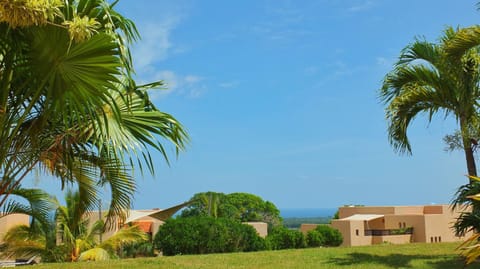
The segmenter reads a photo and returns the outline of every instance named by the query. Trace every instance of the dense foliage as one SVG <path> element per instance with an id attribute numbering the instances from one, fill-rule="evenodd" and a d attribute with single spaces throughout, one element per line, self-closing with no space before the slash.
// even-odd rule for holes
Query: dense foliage
<path id="1" fill-rule="evenodd" d="M 255 195 L 247 193 L 235 193 L 227 194 L 211 192 L 204 193 L 196 193 L 191 199 L 193 203 L 181 212 L 181 217 L 202 216 L 207 216 L 229 218 L 237 220 L 241 222 L 256 221 L 260 221 L 268 223 L 272 226 L 276 226 L 281 224 L 280 212 L 274 204 Z"/>
<path id="2" fill-rule="evenodd" d="M 307 235 L 307 245 L 310 247 L 315 247 L 322 246 L 331 247 L 340 246 L 343 241 L 343 237 L 339 230 L 333 228 L 328 225 L 318 225 L 315 229 L 308 232 Z"/>
<path id="3" fill-rule="evenodd" d="M 299 248 L 303 248 L 307 247 L 306 242 L 304 235 L 300 231 L 288 229 L 279 225 L 278 227 L 274 227 L 267 237 L 266 239 L 268 248 L 272 250 L 288 249 Z"/>
<path id="4" fill-rule="evenodd" d="M 265 244 L 264 239 L 259 236 L 254 228 L 233 219 L 221 218 L 204 217 L 200 217 L 180 218 L 167 220 L 165 224 L 161 226 L 154 238 L 154 246 L 166 255 L 191 254 L 222 253 L 228 252 L 251 251 L 256 251 L 265 249 Z"/>

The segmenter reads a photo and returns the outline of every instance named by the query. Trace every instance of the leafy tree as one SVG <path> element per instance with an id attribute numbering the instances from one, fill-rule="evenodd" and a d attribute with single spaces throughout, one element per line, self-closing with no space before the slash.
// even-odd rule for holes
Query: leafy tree
<path id="1" fill-rule="evenodd" d="M 477 48 L 470 46 L 464 35 L 472 29 L 454 29 L 449 27 L 444 32 L 438 43 L 431 43 L 421 39 L 417 39 L 403 50 L 393 70 L 386 75 L 380 93 L 380 97 L 386 105 L 386 116 L 388 123 L 388 133 L 391 144 L 397 151 L 411 153 L 411 147 L 407 135 L 408 128 L 413 119 L 421 113 L 427 113 L 429 122 L 436 113 L 443 112 L 446 116 L 451 115 L 457 120 L 462 139 L 462 146 L 466 159 L 468 174 L 473 176 L 477 175 L 476 166 L 472 146 L 472 136 L 469 131 L 472 127 L 477 126 L 478 118 L 478 110 L 477 101 L 480 96 L 479 83 L 479 67 L 480 59 Z"/>
<path id="2" fill-rule="evenodd" d="M 22 1 L 6 0 L 0 2 L 0 90 L 0 197 L 0 207 L 9 202 L 9 196 L 20 186 L 23 179 L 35 168 L 60 178 L 62 186 L 78 181 L 91 191 L 84 199 L 96 199 L 97 189 L 107 185 L 111 188 L 112 200 L 108 218 L 120 214 L 130 206 L 135 189 L 135 183 L 129 172 L 134 161 L 138 162 L 141 169 L 145 163 L 152 173 L 154 166 L 147 147 L 152 147 L 162 153 L 168 163 L 164 142 L 172 143 L 178 151 L 183 149 L 187 136 L 180 123 L 171 115 L 161 112 L 150 101 L 146 90 L 161 86 L 161 81 L 138 86 L 131 76 L 133 70 L 128 46 L 139 37 L 134 24 L 114 10 L 115 2 L 110 4 L 103 0 L 56 0 L 42 1 L 28 0 Z"/>
<path id="3" fill-rule="evenodd" d="M 197 193 L 190 199 L 194 202 L 181 212 L 181 217 L 202 216 L 210 216 L 228 218 L 234 219 L 242 222 L 255 221 L 261 221 L 266 222 L 274 226 L 280 225 L 281 221 L 280 212 L 274 204 L 268 201 L 266 201 L 255 195 L 247 193 L 235 193 L 227 194 L 211 192 L 204 193 Z"/>

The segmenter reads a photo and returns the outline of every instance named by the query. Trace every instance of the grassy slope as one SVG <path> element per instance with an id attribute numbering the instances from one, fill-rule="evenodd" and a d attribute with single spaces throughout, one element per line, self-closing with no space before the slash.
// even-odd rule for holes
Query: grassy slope
<path id="1" fill-rule="evenodd" d="M 458 244 L 446 243 L 439 244 L 417 244 L 395 245 L 381 245 L 362 247 L 340 248 L 320 248 L 293 250 L 257 252 L 251 253 L 217 254 L 203 255 L 192 255 L 168 257 L 130 259 L 105 262 L 88 262 L 69 264 L 47 264 L 35 266 L 35 268 L 83 268 L 87 269 L 106 268 L 273 268 L 338 268 L 359 269 L 376 268 L 380 269 L 409 268 L 450 269 L 463 268 L 463 263 L 455 250 Z M 472 265 L 466 268 L 479 268 L 479 263 Z"/>

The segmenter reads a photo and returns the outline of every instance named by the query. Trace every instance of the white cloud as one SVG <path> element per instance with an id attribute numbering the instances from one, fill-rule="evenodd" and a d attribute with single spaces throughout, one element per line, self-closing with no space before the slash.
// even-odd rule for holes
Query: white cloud
<path id="1" fill-rule="evenodd" d="M 154 76 L 153 75 L 154 80 L 161 80 L 165 82 L 166 91 L 151 92 L 151 99 L 158 99 L 173 93 L 182 95 L 186 96 L 190 98 L 197 98 L 203 95 L 206 91 L 207 87 L 203 84 L 204 78 L 199 76 L 193 75 L 180 75 L 170 70 L 163 70 L 156 72 Z"/>
<path id="2" fill-rule="evenodd" d="M 133 51 L 134 66 L 139 72 L 151 71 L 154 64 L 167 58 L 173 47 L 170 37 L 171 31 L 175 28 L 180 18 L 170 17 L 158 23 L 149 22 L 139 26 L 139 29 L 142 39 L 134 46 Z"/>
<path id="3" fill-rule="evenodd" d="M 134 47 L 132 51 L 137 79 L 143 83 L 162 80 L 165 84 L 164 86 L 165 90 L 159 91 L 151 91 L 150 94 L 153 100 L 161 98 L 174 93 L 191 98 L 195 98 L 199 97 L 206 91 L 206 87 L 202 82 L 204 79 L 200 76 L 192 74 L 181 75 L 171 70 L 158 70 L 159 63 L 165 60 L 173 54 L 183 53 L 188 50 L 188 46 L 175 44 L 171 39 L 171 34 L 182 19 L 181 15 L 166 14 L 159 22 L 155 21 L 144 22 L 138 25 L 139 31 L 142 38 Z"/>

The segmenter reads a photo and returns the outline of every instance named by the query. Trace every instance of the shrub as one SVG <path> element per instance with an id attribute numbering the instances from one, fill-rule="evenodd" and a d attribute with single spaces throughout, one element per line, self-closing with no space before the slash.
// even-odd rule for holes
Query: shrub
<path id="1" fill-rule="evenodd" d="M 231 219 L 217 219 L 210 217 L 190 217 L 186 218 L 171 219 L 161 226 L 154 239 L 154 244 L 156 248 L 162 251 L 164 255 L 191 254 L 221 253 L 226 252 L 249 251 L 265 250 L 265 244 L 263 238 L 259 237 L 254 228 L 250 226 Z"/>
<path id="2" fill-rule="evenodd" d="M 134 243 L 123 245 L 119 256 L 122 258 L 127 258 L 146 257 L 151 257 L 155 256 L 154 254 L 154 250 L 153 243 L 149 242 L 141 242 L 139 243 Z"/>
<path id="3" fill-rule="evenodd" d="M 306 247 L 306 243 L 304 235 L 300 231 L 296 230 L 290 230 L 284 227 L 280 226 L 278 227 L 274 227 L 271 232 L 267 237 L 267 245 L 269 249 L 276 250 L 283 249 L 302 248 Z"/>
<path id="4" fill-rule="evenodd" d="M 323 234 L 316 230 L 312 230 L 308 232 L 306 238 L 307 246 L 310 247 L 317 247 L 325 245 L 325 238 L 323 235 Z"/>
<path id="5" fill-rule="evenodd" d="M 315 229 L 314 231 L 318 232 L 324 239 L 322 246 L 337 246 L 341 245 L 343 241 L 343 237 L 339 230 L 338 230 L 327 225 L 318 225 Z"/>

